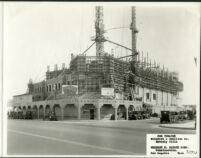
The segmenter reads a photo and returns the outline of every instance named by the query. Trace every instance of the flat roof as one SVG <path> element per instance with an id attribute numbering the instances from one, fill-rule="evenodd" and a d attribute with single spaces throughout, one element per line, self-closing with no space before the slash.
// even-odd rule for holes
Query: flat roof
<path id="1" fill-rule="evenodd" d="M 33 94 L 25 93 L 24 94 L 16 95 L 12 96 L 15 97 L 28 95 L 32 95 Z"/>

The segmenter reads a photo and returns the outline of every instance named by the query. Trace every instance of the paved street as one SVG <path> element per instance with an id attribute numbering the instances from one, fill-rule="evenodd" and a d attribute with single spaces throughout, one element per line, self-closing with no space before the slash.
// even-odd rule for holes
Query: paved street
<path id="1" fill-rule="evenodd" d="M 138 154 L 139 155 L 146 154 L 146 133 L 163 133 L 186 134 L 194 134 L 196 130 L 184 130 L 168 128 L 164 128 L 158 127 L 159 123 L 159 119 L 153 119 L 151 120 L 123 121 L 104 121 L 61 121 L 56 122 L 33 120 L 8 120 L 8 126 L 7 151 L 9 155 L 76 155 L 134 155 Z"/>

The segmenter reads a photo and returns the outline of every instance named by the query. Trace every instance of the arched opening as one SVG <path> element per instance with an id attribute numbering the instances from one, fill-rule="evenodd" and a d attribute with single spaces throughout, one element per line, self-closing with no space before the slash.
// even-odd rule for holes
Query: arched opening
<path id="1" fill-rule="evenodd" d="M 30 111 L 31 110 L 31 106 L 28 106 L 28 110 Z"/>
<path id="2" fill-rule="evenodd" d="M 22 115 L 23 119 L 25 119 L 26 111 L 26 106 L 23 106 L 22 111 Z"/>
<path id="3" fill-rule="evenodd" d="M 13 118 L 16 119 L 22 119 L 23 117 L 22 112 L 23 114 L 21 106 L 19 106 L 14 109 L 14 113 L 13 116 L 14 114 Z M 25 106 L 25 108 L 26 108 L 26 107 Z"/>
<path id="4" fill-rule="evenodd" d="M 53 108 L 53 112 L 55 113 L 57 121 L 58 120 L 62 120 L 62 115 L 61 110 L 62 110 L 59 104 L 55 104 Z"/>
<path id="5" fill-rule="evenodd" d="M 115 114 L 115 110 L 111 104 L 104 104 L 100 109 L 100 119 L 110 120 L 113 114 L 114 116 Z"/>
<path id="6" fill-rule="evenodd" d="M 45 110 L 45 117 L 48 117 L 51 111 L 50 105 L 46 105 Z"/>
<path id="7" fill-rule="evenodd" d="M 64 108 L 64 119 L 69 120 L 73 120 L 78 119 L 78 108 L 73 104 L 67 104 Z"/>
<path id="8" fill-rule="evenodd" d="M 81 109 L 81 119 L 84 119 L 89 120 L 87 119 L 93 120 L 97 118 L 97 112 L 96 107 L 92 104 L 85 104 Z"/>
<path id="9" fill-rule="evenodd" d="M 117 112 L 117 119 L 120 120 L 125 120 L 126 118 L 126 109 L 125 105 L 119 105 Z"/>
<path id="10" fill-rule="evenodd" d="M 44 115 L 44 109 L 43 105 L 40 105 L 39 110 L 39 119 L 43 119 Z"/>
<path id="11" fill-rule="evenodd" d="M 133 114 L 133 111 L 135 111 L 135 107 L 133 105 L 129 105 L 128 110 L 128 119 L 131 120 L 132 120 L 133 115 L 132 117 Z"/>
<path id="12" fill-rule="evenodd" d="M 32 112 L 33 116 L 33 119 L 37 119 L 38 117 L 38 109 L 36 105 L 34 105 L 32 110 L 33 114 Z"/>

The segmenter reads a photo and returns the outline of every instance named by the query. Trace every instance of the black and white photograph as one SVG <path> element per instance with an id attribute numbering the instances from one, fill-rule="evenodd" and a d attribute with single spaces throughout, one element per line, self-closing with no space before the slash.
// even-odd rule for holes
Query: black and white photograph
<path id="1" fill-rule="evenodd" d="M 84 156 L 147 157 L 200 157 L 199 148 L 200 90 L 200 3 L 170 3 L 104 2 L 27 2 L 2 2 L 2 57 L 2 91 L 3 97 L 2 116 L 2 156 L 39 157 L 49 156 L 66 157 Z"/>

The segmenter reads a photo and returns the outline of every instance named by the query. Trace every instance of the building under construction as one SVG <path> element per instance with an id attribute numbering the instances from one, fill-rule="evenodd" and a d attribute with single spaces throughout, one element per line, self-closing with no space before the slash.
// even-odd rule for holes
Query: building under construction
<path id="1" fill-rule="evenodd" d="M 177 99 L 179 94 L 183 89 L 183 84 L 179 81 L 177 72 L 170 72 L 164 68 L 160 68 L 160 65 L 150 61 L 147 56 L 137 51 L 136 47 L 137 35 L 138 31 L 136 27 L 135 14 L 135 7 L 131 7 L 131 23 L 130 27 L 132 36 L 132 48 L 129 48 L 109 40 L 104 37 L 103 8 L 99 6 L 95 8 L 96 16 L 95 26 L 96 34 L 92 39 L 93 43 L 90 47 L 85 50 L 82 54 L 75 56 L 71 53 L 71 60 L 69 68 L 66 68 L 64 64 L 61 69 L 57 69 L 57 64 L 52 72 L 48 66 L 46 74 L 46 79 L 38 83 L 34 83 L 30 80 L 28 84 L 28 92 L 24 94 L 15 96 L 13 98 L 13 105 L 15 109 L 20 109 L 25 112 L 28 109 L 34 111 L 34 118 L 42 118 L 51 110 L 55 111 L 57 117 L 62 120 L 65 119 L 95 119 L 99 120 L 110 114 L 114 114 L 116 119 L 122 119 L 121 113 L 127 113 L 123 119 L 128 119 L 128 111 L 139 111 L 143 109 L 147 109 L 154 113 L 160 113 L 161 110 L 176 110 L 177 106 Z M 111 54 L 104 52 L 104 46 L 105 41 L 123 48 L 131 52 L 131 55 L 123 56 L 118 58 Z M 87 52 L 94 44 L 96 47 L 96 56 L 87 56 Z"/>

